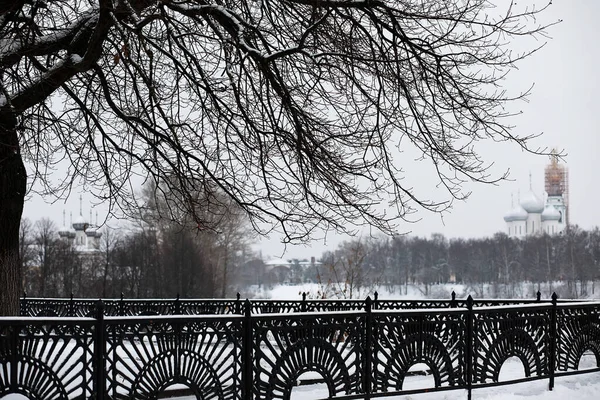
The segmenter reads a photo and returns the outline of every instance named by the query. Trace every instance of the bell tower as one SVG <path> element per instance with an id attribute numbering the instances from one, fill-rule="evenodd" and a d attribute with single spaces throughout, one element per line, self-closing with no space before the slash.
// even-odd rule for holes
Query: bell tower
<path id="1" fill-rule="evenodd" d="M 553 150 L 550 162 L 545 168 L 545 190 L 547 194 L 547 205 L 552 206 L 558 210 L 561 215 L 559 222 L 559 226 L 563 229 L 567 227 L 570 222 L 569 218 L 568 185 L 568 170 L 564 165 L 559 163 L 559 158 L 556 150 Z"/>

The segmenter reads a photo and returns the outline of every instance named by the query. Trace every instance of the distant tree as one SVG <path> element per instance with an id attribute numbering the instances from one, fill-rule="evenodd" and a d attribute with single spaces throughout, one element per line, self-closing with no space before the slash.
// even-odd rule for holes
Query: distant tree
<path id="1" fill-rule="evenodd" d="M 200 0 L 16 0 L 0 6 L 0 216 L 0 315 L 18 314 L 21 262 L 19 255 L 19 225 L 28 183 L 24 160 L 31 167 L 30 180 L 42 186 L 43 192 L 66 196 L 72 185 L 84 181 L 88 192 L 124 209 L 138 207 L 128 180 L 139 173 L 180 197 L 177 207 L 193 215 L 197 229 L 212 229 L 204 213 L 198 215 L 195 195 L 201 187 L 212 209 L 218 209 L 221 194 L 244 210 L 256 230 L 264 232 L 277 226 L 289 241 L 307 239 L 317 226 L 352 231 L 355 224 L 367 223 L 385 232 L 393 232 L 397 222 L 419 207 L 434 211 L 446 210 L 454 198 L 465 198 L 460 186 L 465 181 L 492 182 L 504 176 L 489 176 L 487 166 L 475 149 L 474 142 L 510 140 L 528 151 L 527 138 L 512 134 L 506 102 L 525 97 L 526 91 L 511 96 L 501 87 L 508 71 L 544 43 L 520 54 L 511 50 L 511 40 L 523 36 L 544 37 L 546 30 L 535 18 L 543 10 L 509 2 L 498 12 L 488 0 L 324 1 L 291 0 L 274 2 Z M 403 181 L 402 165 L 394 154 L 410 145 L 431 165 L 449 196 L 432 201 Z M 53 174 L 53 169 L 62 162 L 67 173 Z M 378 207 L 384 201 L 390 210 Z"/>
<path id="2" fill-rule="evenodd" d="M 589 268 L 589 276 L 592 282 L 592 288 L 591 286 L 592 295 L 595 294 L 595 281 L 600 279 L 600 227 L 596 227 L 591 231 L 589 233 L 589 239 L 586 245 L 586 249 L 589 254 L 590 263 Z"/>
<path id="3" fill-rule="evenodd" d="M 37 263 L 39 270 L 38 296 L 57 295 L 58 285 L 56 281 L 58 277 L 58 271 L 54 271 L 55 261 L 55 251 L 54 242 L 57 237 L 56 227 L 53 221 L 48 218 L 43 218 L 35 222 L 35 240 L 38 258 Z"/>
<path id="4" fill-rule="evenodd" d="M 134 232 L 124 237 L 117 245 L 115 251 L 115 280 L 112 286 L 117 288 L 118 292 L 127 297 L 148 297 L 149 287 L 144 282 L 148 272 L 152 271 L 152 267 L 156 261 L 154 255 L 147 251 L 147 238 L 143 232 Z M 172 275 L 166 275 L 165 282 Z"/>
<path id="5" fill-rule="evenodd" d="M 448 251 L 449 257 L 449 263 L 453 272 L 455 275 L 456 282 L 461 283 L 466 278 L 467 274 L 467 267 L 469 263 L 468 259 L 469 257 L 468 246 L 465 240 L 460 238 L 456 238 L 449 241 L 449 247 Z"/>
<path id="6" fill-rule="evenodd" d="M 21 290 L 32 294 L 33 285 L 37 284 L 36 274 L 36 270 L 33 266 L 33 262 L 36 258 L 34 240 L 33 223 L 27 218 L 23 218 L 20 225 L 19 238 L 19 247 L 20 258 L 22 261 L 22 286 Z"/>
<path id="7" fill-rule="evenodd" d="M 561 255 L 560 257 L 561 269 L 567 280 L 568 297 L 573 298 L 579 298 L 584 292 L 583 286 L 580 286 L 581 294 L 578 290 L 578 286 L 577 281 L 581 279 L 583 264 L 584 266 L 585 248 L 585 233 L 578 225 L 570 225 L 563 233 L 563 238 L 560 249 Z"/>
<path id="8" fill-rule="evenodd" d="M 389 273 L 392 277 L 392 284 L 404 284 L 405 290 L 404 294 L 407 294 L 409 279 L 410 279 L 409 274 L 411 263 L 411 249 L 406 236 L 398 236 L 400 237 L 395 237 L 389 242 L 391 258 L 390 263 L 390 269 Z"/>
<path id="9" fill-rule="evenodd" d="M 324 298 L 328 298 L 333 297 L 338 298 L 349 299 L 364 298 L 370 293 L 374 292 L 381 281 L 382 272 L 375 270 L 374 266 L 366 262 L 368 258 L 368 253 L 370 246 L 362 240 L 354 240 L 341 243 L 335 251 L 331 252 L 326 252 L 322 258 L 318 282 L 320 287 L 319 292 L 317 297 Z"/>
<path id="10" fill-rule="evenodd" d="M 195 208 L 193 213 L 179 207 L 181 201 L 180 192 L 167 193 L 167 188 L 162 185 L 147 184 L 143 190 L 143 206 L 134 224 L 147 238 L 148 252 L 156 254 L 154 263 L 145 273 L 145 287 L 154 287 L 152 296 L 158 296 L 163 290 L 168 295 L 215 297 L 225 297 L 229 292 L 233 273 L 244 263 L 243 256 L 247 251 L 252 239 L 251 231 L 246 215 L 238 204 L 227 200 L 227 196 L 217 193 L 208 194 L 201 188 L 194 195 Z M 210 229 L 198 229 L 196 218 L 200 215 Z M 210 203 L 218 198 L 218 206 Z M 160 288 L 156 287 L 155 282 L 159 282 Z"/>
<path id="11" fill-rule="evenodd" d="M 111 297 L 115 297 L 119 294 L 114 292 L 114 286 L 113 284 L 116 277 L 115 274 L 115 250 L 121 238 L 118 230 L 105 226 L 102 232 L 99 249 L 102 254 L 100 260 L 101 262 L 99 266 L 100 270 L 101 282 L 99 294 L 102 298 Z"/>

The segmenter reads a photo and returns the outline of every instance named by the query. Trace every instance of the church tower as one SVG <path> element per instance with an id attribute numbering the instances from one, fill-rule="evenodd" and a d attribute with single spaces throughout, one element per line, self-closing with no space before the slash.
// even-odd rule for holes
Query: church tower
<path id="1" fill-rule="evenodd" d="M 568 170 L 564 165 L 559 163 L 559 159 L 555 152 L 551 157 L 551 163 L 545 167 L 545 190 L 547 194 L 547 205 L 551 206 L 557 210 L 559 214 L 557 229 L 561 232 L 569 225 L 568 182 Z"/>

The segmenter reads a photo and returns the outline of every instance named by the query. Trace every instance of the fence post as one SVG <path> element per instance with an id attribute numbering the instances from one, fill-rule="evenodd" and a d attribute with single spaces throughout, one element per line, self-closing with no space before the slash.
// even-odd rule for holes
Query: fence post
<path id="1" fill-rule="evenodd" d="M 250 300 L 246 299 L 244 306 L 244 315 L 242 331 L 243 335 L 242 342 L 242 399 L 247 400 L 252 400 L 253 377 L 252 370 L 253 366 L 252 353 L 252 329 L 251 306 Z"/>
<path id="2" fill-rule="evenodd" d="M 541 293 L 539 290 L 536 294 L 536 302 L 539 302 L 537 303 L 541 302 Z"/>
<path id="3" fill-rule="evenodd" d="M 552 391 L 554 386 L 554 376 L 556 365 L 557 339 L 557 299 L 558 297 L 555 291 L 552 295 L 552 304 L 551 315 L 550 330 L 549 334 L 550 338 L 549 365 L 548 364 L 549 374 L 549 390 Z"/>
<path id="4" fill-rule="evenodd" d="M 181 313 L 180 294 L 178 292 L 174 304 L 174 314 L 177 315 L 181 314 Z"/>
<path id="5" fill-rule="evenodd" d="M 102 300 L 98 300 L 96 310 L 96 319 L 94 337 L 94 347 L 93 372 L 94 376 L 93 383 L 93 395 L 96 400 L 101 400 L 107 398 L 105 389 L 106 383 L 105 354 L 106 346 L 105 339 L 104 306 Z"/>
<path id="6" fill-rule="evenodd" d="M 306 312 L 307 310 L 306 298 L 307 296 L 306 292 L 303 292 L 302 294 L 301 311 L 302 312 Z"/>
<path id="7" fill-rule="evenodd" d="M 378 305 L 378 293 L 376 290 L 374 293 L 374 297 L 373 304 L 372 308 L 376 310 L 379 308 Z"/>
<path id="8" fill-rule="evenodd" d="M 455 291 L 452 291 L 451 295 L 450 308 L 456 308 L 457 306 L 456 298 L 456 294 Z"/>
<path id="9" fill-rule="evenodd" d="M 366 341 L 365 339 L 364 360 L 364 365 L 363 369 L 364 373 L 363 382 L 363 390 L 365 395 L 364 399 L 368 400 L 371 398 L 372 386 L 372 362 L 373 348 L 372 337 L 373 333 L 372 308 L 372 301 L 369 295 L 365 302 L 366 319 L 365 320 L 366 325 L 365 329 Z"/>
<path id="10" fill-rule="evenodd" d="M 466 375 L 468 395 L 468 400 L 471 400 L 472 396 L 473 370 L 473 356 L 474 334 L 474 326 L 473 303 L 473 299 L 471 295 L 469 295 L 466 302 L 467 306 L 466 337 L 466 349 L 465 353 L 466 357 L 465 363 L 466 367 Z"/>
<path id="11" fill-rule="evenodd" d="M 19 369 L 18 367 L 20 350 L 19 347 L 19 333 L 20 331 L 19 326 L 14 325 L 12 326 L 8 325 L 7 329 L 9 333 L 10 348 L 9 353 L 9 357 L 10 379 L 9 377 L 10 387 L 11 391 L 16 392 L 18 388 L 18 373 Z M 29 326 L 25 325 L 24 329 L 29 329 Z"/>
<path id="12" fill-rule="evenodd" d="M 237 314 L 241 314 L 241 304 L 240 300 L 241 296 L 239 292 L 237 292 L 236 297 L 234 309 L 234 313 Z"/>
<path id="13" fill-rule="evenodd" d="M 20 316 L 29 316 L 29 313 L 27 307 L 28 307 L 27 302 L 27 293 L 28 292 L 24 291 L 23 298 L 20 304 Z"/>
<path id="14" fill-rule="evenodd" d="M 120 316 L 124 316 L 125 314 L 124 298 L 124 294 L 122 291 L 120 295 L 120 300 L 118 308 L 118 315 Z"/>
<path id="15" fill-rule="evenodd" d="M 73 292 L 71 292 L 67 310 L 67 316 L 72 317 L 76 316 L 75 315 L 75 313 L 74 309 L 75 309 L 74 305 L 74 301 L 73 296 L 74 298 Z"/>

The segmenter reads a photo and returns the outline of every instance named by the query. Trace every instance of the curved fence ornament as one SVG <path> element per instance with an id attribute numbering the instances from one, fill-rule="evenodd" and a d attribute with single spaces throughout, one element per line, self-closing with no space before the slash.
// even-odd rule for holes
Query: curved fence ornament
<path id="1" fill-rule="evenodd" d="M 268 399 L 289 399 L 292 390 L 301 374 L 307 372 L 317 372 L 322 376 L 328 387 L 330 396 L 339 396 L 356 392 L 360 387 L 362 369 L 360 363 L 364 349 L 360 344 L 364 339 L 359 327 L 364 326 L 364 317 L 346 313 L 333 312 L 328 314 L 316 313 L 307 313 L 296 319 L 289 319 L 288 315 L 280 314 L 263 317 L 259 315 L 253 322 L 253 353 L 255 378 L 254 382 L 255 398 Z"/>
<path id="2" fill-rule="evenodd" d="M 392 395 L 458 389 L 475 390 L 482 387 L 547 378 L 551 390 L 556 376 L 600 371 L 600 303 L 552 300 L 542 300 L 539 294 L 535 300 L 485 300 L 461 299 L 420 301 L 371 299 L 338 301 L 302 299 L 295 301 L 225 299 L 217 300 L 171 299 L 131 300 L 122 298 L 97 301 L 86 299 L 22 299 L 21 309 L 25 316 L 18 318 L 0 317 L 0 398 L 10 393 L 19 393 L 31 399 L 158 399 L 174 386 L 200 400 L 288 399 L 308 371 L 326 386 L 329 398 L 374 398 Z M 525 376 L 500 383 L 502 366 L 511 357 L 517 357 L 523 365 Z M 414 365 L 419 365 L 432 379 L 431 387 L 415 389 L 406 386 Z M 581 371 L 581 358 L 591 356 L 596 360 L 592 367 Z"/>
<path id="3" fill-rule="evenodd" d="M 591 352 L 595 356 L 596 362 L 596 367 L 600 367 L 600 309 L 589 304 L 571 304 L 568 303 L 559 305 L 559 310 L 557 324 L 558 338 L 557 342 L 558 352 L 558 370 L 562 371 L 575 370 L 579 370 L 579 362 L 586 351 Z"/>
<path id="4" fill-rule="evenodd" d="M 93 335 L 94 319 L 63 319 L 48 317 L 43 319 L 19 320 L 6 324 L 0 321 L 0 398 L 10 393 L 19 393 L 33 400 L 53 400 L 92 397 L 93 351 Z"/>
<path id="5" fill-rule="evenodd" d="M 476 332 L 474 347 L 475 356 L 474 365 L 474 381 L 479 383 L 492 382 L 498 382 L 501 367 L 506 360 L 512 357 L 518 357 L 524 366 L 525 377 L 536 376 L 543 376 L 547 374 L 547 359 L 545 355 L 549 352 L 548 343 L 548 326 L 550 326 L 550 315 L 548 306 L 535 306 L 529 305 L 517 308 L 491 307 L 484 310 L 476 310 L 474 332 Z"/>
<path id="6" fill-rule="evenodd" d="M 239 372 L 241 368 L 240 360 L 241 346 L 241 318 L 237 317 L 233 320 L 219 316 L 208 316 L 204 317 L 186 316 L 171 317 L 159 316 L 151 320 L 140 317 L 130 318 L 115 317 L 106 319 L 107 394 L 113 398 L 156 399 L 164 389 L 173 384 L 186 384 L 199 399 L 213 399 L 224 400 L 237 398 L 235 392 L 240 390 Z"/>
<path id="7" fill-rule="evenodd" d="M 376 324 L 378 338 L 376 348 L 377 356 L 375 360 L 376 380 L 376 387 L 381 391 L 400 391 L 411 366 L 420 363 L 426 364 L 434 378 L 436 387 L 457 385 L 462 382 L 463 366 L 460 359 L 464 352 L 464 336 L 465 322 L 462 313 L 437 310 L 434 312 L 430 311 L 407 312 L 401 314 L 382 311 L 377 311 Z"/>

